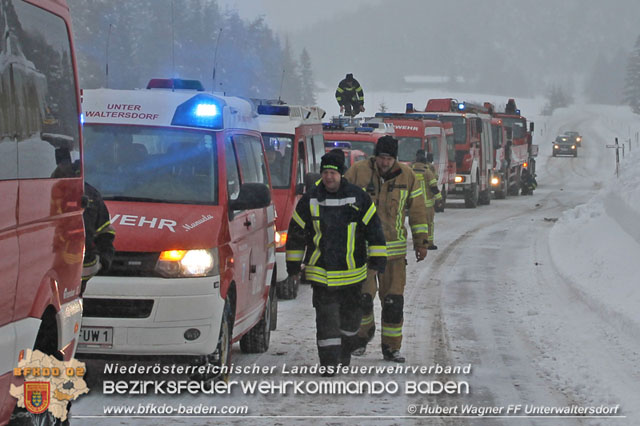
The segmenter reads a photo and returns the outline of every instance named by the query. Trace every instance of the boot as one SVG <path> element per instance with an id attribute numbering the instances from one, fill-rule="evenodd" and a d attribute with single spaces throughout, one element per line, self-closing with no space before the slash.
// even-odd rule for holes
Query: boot
<path id="1" fill-rule="evenodd" d="M 430 250 L 436 250 L 439 248 L 436 245 L 432 244 L 428 246 L 427 249 Z"/>
<path id="2" fill-rule="evenodd" d="M 384 360 L 386 361 L 390 361 L 398 363 L 405 363 L 406 359 L 401 355 L 399 350 L 394 350 L 389 348 L 385 346 L 384 345 L 382 349 Z"/>

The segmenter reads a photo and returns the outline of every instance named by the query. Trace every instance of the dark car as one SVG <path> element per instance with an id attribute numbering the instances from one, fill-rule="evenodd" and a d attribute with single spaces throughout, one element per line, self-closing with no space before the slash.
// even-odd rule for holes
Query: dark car
<path id="1" fill-rule="evenodd" d="M 571 155 L 577 158 L 577 147 L 576 143 L 572 139 L 572 138 L 566 135 L 557 136 L 554 142 L 552 155 L 555 157 L 558 155 Z"/>
<path id="2" fill-rule="evenodd" d="M 569 137 L 569 139 L 579 147 L 581 147 L 582 140 L 582 136 L 578 132 L 574 131 L 566 131 L 564 135 Z"/>

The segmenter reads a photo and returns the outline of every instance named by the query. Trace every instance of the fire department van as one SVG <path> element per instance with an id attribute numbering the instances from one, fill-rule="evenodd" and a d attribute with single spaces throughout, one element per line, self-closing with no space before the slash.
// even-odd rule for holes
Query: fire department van
<path id="1" fill-rule="evenodd" d="M 248 100 L 205 93 L 197 80 L 151 80 L 147 90 L 83 90 L 83 96 L 86 181 L 100 190 L 110 212 L 112 224 L 117 232 L 115 258 L 109 271 L 90 280 L 84 298 L 84 315 L 78 351 L 84 353 L 144 355 L 195 355 L 205 362 L 217 365 L 229 363 L 231 344 L 238 340 L 244 352 L 263 352 L 268 349 L 270 332 L 275 321 L 274 288 L 271 284 L 275 258 L 275 211 L 271 202 L 268 163 L 252 105 Z"/>
<path id="2" fill-rule="evenodd" d="M 0 2 L 0 150 L 0 327 L 0 425 L 9 422 L 17 400 L 9 394 L 10 384 L 21 386 L 22 378 L 13 377 L 13 370 L 24 357 L 26 349 L 36 349 L 68 361 L 74 356 L 83 307 L 79 298 L 84 244 L 82 213 L 83 181 L 71 169 L 72 162 L 80 159 L 81 145 L 79 95 L 69 11 L 65 1 L 14 0 Z M 49 58 L 57 58 L 54 64 Z"/>
<path id="3" fill-rule="evenodd" d="M 287 105 L 275 101 L 253 100 L 257 105 L 259 127 L 264 141 L 271 174 L 272 194 L 276 211 L 276 279 L 277 297 L 284 299 L 296 299 L 299 286 L 299 276 L 288 276 L 286 271 L 285 248 L 289 224 L 295 208 L 309 181 L 315 182 L 319 177 L 321 158 L 324 153 L 324 143 L 321 120 L 326 112 L 318 107 L 310 107 Z"/>
<path id="4" fill-rule="evenodd" d="M 335 146 L 339 148 L 342 142 L 346 142 L 350 143 L 351 149 L 362 151 L 368 156 L 373 155 L 377 141 L 380 137 L 387 135 L 395 136 L 395 131 L 391 123 L 377 122 L 362 122 L 356 127 L 335 122 L 327 123 L 323 123 L 325 143 L 327 147 Z"/>
<path id="5" fill-rule="evenodd" d="M 423 117 L 424 113 L 414 111 L 412 105 L 408 104 L 406 113 L 376 113 L 376 118 L 382 119 L 386 122 L 393 124 L 398 142 L 398 160 L 411 165 L 415 160 L 417 150 L 422 149 L 433 155 L 433 164 L 438 175 L 438 183 L 443 199 L 442 207 L 436 211 L 443 211 L 449 186 L 454 184 L 455 172 L 455 147 L 453 141 L 453 128 L 451 123 L 441 122 L 433 118 L 428 119 Z"/>

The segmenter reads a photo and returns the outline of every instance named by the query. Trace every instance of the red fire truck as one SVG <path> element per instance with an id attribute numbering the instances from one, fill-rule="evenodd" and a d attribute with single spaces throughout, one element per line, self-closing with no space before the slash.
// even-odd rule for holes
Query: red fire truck
<path id="1" fill-rule="evenodd" d="M 351 149 L 362 151 L 368 156 L 373 156 L 377 140 L 384 135 L 395 135 L 395 131 L 392 124 L 381 122 L 362 122 L 357 127 L 340 123 L 333 122 L 331 123 L 323 123 L 325 143 L 327 147 L 335 146 L 340 148 L 342 142 L 350 142 Z"/>
<path id="2" fill-rule="evenodd" d="M 493 151 L 491 143 L 491 117 L 487 108 L 483 106 L 459 101 L 450 98 L 432 99 L 428 101 L 425 112 L 432 115 L 440 121 L 452 124 L 455 147 L 456 170 L 455 183 L 449 189 L 449 198 L 463 198 L 467 208 L 474 208 L 479 204 L 489 204 L 491 197 L 491 182 L 493 167 Z"/>
<path id="3" fill-rule="evenodd" d="M 398 160 L 405 163 L 412 163 L 415 159 L 417 150 L 422 149 L 433 155 L 433 164 L 438 175 L 438 185 L 445 202 L 450 184 L 454 185 L 455 173 L 455 148 L 453 136 L 453 127 L 451 123 L 442 122 L 433 118 L 425 118 L 423 113 L 415 112 L 409 105 L 406 113 L 377 113 L 375 118 L 381 118 L 387 123 L 393 124 L 395 131 L 395 135 L 398 140 Z M 444 203 L 439 211 L 444 211 Z"/>
<path id="4" fill-rule="evenodd" d="M 288 228 L 294 209 L 304 190 L 306 183 L 319 179 L 321 157 L 325 153 L 322 124 L 321 120 L 325 113 L 321 108 L 287 105 L 277 101 L 263 100 L 253 100 L 257 105 L 259 127 L 264 141 L 272 179 L 272 193 L 276 211 L 276 266 L 277 296 L 282 299 L 293 299 L 297 297 L 299 282 L 298 276 L 288 276 L 286 271 L 285 250 Z"/>
<path id="5" fill-rule="evenodd" d="M 495 154 L 494 171 L 492 182 L 492 188 L 497 198 L 503 198 L 507 195 L 518 195 L 520 188 L 520 177 L 523 168 L 528 168 L 531 173 L 535 173 L 535 159 L 538 149 L 537 145 L 532 145 L 532 138 L 534 123 L 530 121 L 528 130 L 526 118 L 520 115 L 520 110 L 517 110 L 514 99 L 509 99 L 504 112 L 497 112 L 492 104 L 485 101 L 484 105 L 492 116 L 492 142 Z"/>
<path id="6" fill-rule="evenodd" d="M 10 384 L 21 386 L 23 377 L 14 377 L 13 371 L 29 350 L 35 349 L 68 361 L 74 356 L 82 314 L 80 291 L 84 241 L 82 210 L 83 180 L 71 165 L 80 160 L 81 144 L 79 94 L 69 10 L 64 0 L 0 1 L 0 160 L 0 340 L 0 424 L 8 423 L 17 401 L 9 394 Z"/>

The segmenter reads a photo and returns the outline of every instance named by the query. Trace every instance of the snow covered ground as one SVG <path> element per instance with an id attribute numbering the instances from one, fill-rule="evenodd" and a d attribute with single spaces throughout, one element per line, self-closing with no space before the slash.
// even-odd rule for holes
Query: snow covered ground
<path id="1" fill-rule="evenodd" d="M 533 142 L 541 145 L 537 168 L 539 187 L 533 196 L 509 197 L 475 209 L 465 209 L 460 201 L 450 201 L 445 212 L 436 216 L 436 243 L 440 249 L 430 252 L 425 263 L 408 263 L 403 351 L 409 366 L 470 366 L 471 373 L 345 373 L 327 381 L 313 374 L 289 374 L 292 367 L 314 365 L 317 361 L 314 314 L 309 286 L 303 285 L 296 301 L 280 301 L 278 329 L 272 333 L 270 350 L 264 354 L 243 355 L 235 345 L 232 362 L 241 366 L 276 366 L 273 373 L 236 375 L 237 380 L 328 382 L 342 381 L 396 383 L 401 390 L 370 395 L 269 393 L 265 395 L 236 388 L 231 395 L 102 395 L 102 383 L 115 378 L 101 374 L 105 360 L 88 360 L 92 392 L 73 404 L 74 424 L 198 425 L 203 424 L 307 424 L 563 425 L 640 425 L 640 280 L 637 275 L 640 252 L 640 149 L 634 135 L 640 130 L 640 118 L 622 107 L 578 105 L 556 111 L 552 117 L 539 117 L 543 99 L 517 100 L 522 113 L 537 124 Z M 104 418 L 104 407 L 147 404 L 190 405 L 246 405 L 249 415 L 157 418 L 149 415 Z M 367 93 L 368 113 L 372 113 L 383 100 L 389 111 L 402 111 L 407 101 L 422 109 L 427 99 L 444 95 L 426 91 L 409 94 Z M 524 408 L 620 406 L 610 417 L 555 416 L 506 411 L 520 404 Z M 413 382 L 439 381 L 467 382 L 471 392 L 451 395 L 415 394 L 405 390 Z M 551 140 L 566 130 L 577 130 L 585 137 L 577 158 L 551 156 Z M 364 356 L 353 360 L 353 365 L 367 368 L 390 365 L 382 360 L 377 335 Z M 627 146 L 620 168 L 620 178 L 615 178 L 615 150 L 605 148 L 617 138 Z M 464 406 L 502 408 L 498 416 L 460 413 Z M 332 93 L 322 93 L 318 103 L 332 115 L 337 113 Z M 458 99 L 505 104 L 506 98 L 460 95 Z M 427 415 L 427 410 L 458 409 L 448 416 Z M 132 376 L 127 380 L 159 378 Z M 376 320 L 380 319 L 379 305 L 376 301 Z M 631 153 L 627 139 L 632 138 Z"/>

